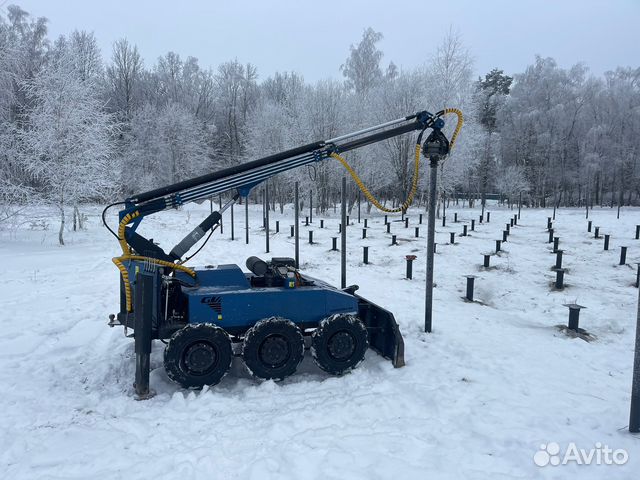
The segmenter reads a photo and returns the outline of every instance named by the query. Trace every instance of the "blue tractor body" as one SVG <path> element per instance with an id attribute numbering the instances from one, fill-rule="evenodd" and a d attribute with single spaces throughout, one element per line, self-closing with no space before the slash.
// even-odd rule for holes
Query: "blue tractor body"
<path id="1" fill-rule="evenodd" d="M 129 286 L 134 305 L 133 312 L 126 309 L 126 287 L 121 280 L 121 310 L 110 324 L 132 328 L 136 333 L 136 342 L 148 342 L 152 339 L 171 340 L 176 334 L 198 326 L 214 327 L 224 330 L 233 343 L 243 344 L 253 328 L 263 322 L 276 318 L 291 322 L 307 337 L 320 328 L 325 320 L 338 317 L 359 319 L 366 332 L 367 345 L 399 367 L 404 365 L 404 345 L 398 326 L 392 313 L 355 294 L 357 286 L 339 289 L 321 280 L 300 274 L 291 258 L 276 258 L 266 262 L 251 256 L 246 265 L 251 272 L 243 272 L 237 264 L 227 264 L 194 268 L 194 277 L 182 271 L 172 272 L 145 261 L 129 260 L 125 266 L 131 281 Z M 146 332 L 142 338 L 139 332 Z"/>
<path id="2" fill-rule="evenodd" d="M 358 314 L 358 300 L 353 295 L 335 288 L 325 282 L 304 276 L 304 285 L 296 285 L 296 281 L 268 286 L 263 286 L 259 276 L 249 273 L 244 273 L 237 265 L 229 264 L 196 270 L 199 286 L 181 288 L 188 302 L 188 323 L 215 323 L 226 330 L 234 332 L 245 330 L 261 319 L 272 317 L 284 317 L 303 327 L 316 325 L 323 319 L 334 314 Z"/>

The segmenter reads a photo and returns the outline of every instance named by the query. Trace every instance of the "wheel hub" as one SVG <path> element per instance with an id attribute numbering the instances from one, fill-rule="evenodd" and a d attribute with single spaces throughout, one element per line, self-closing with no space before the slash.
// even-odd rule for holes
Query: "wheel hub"
<path id="1" fill-rule="evenodd" d="M 262 362 L 273 368 L 277 368 L 285 364 L 288 359 L 290 354 L 288 342 L 285 338 L 279 335 L 269 335 L 262 343 L 259 348 L 259 355 Z"/>
<path id="2" fill-rule="evenodd" d="M 196 374 L 204 374 L 213 367 L 215 366 L 217 359 L 217 354 L 212 345 L 203 342 L 199 342 L 190 346 L 185 350 L 184 357 L 184 364 L 191 373 Z"/>
<path id="3" fill-rule="evenodd" d="M 345 331 L 341 331 L 334 334 L 329 340 L 327 345 L 330 355 L 337 360 L 346 360 L 354 353 L 356 345 L 355 344 L 355 340 L 349 332 Z"/>

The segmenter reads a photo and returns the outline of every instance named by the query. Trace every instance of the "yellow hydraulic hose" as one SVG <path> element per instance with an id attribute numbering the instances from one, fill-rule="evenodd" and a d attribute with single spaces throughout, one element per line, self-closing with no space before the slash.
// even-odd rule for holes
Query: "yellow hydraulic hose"
<path id="1" fill-rule="evenodd" d="M 170 262 L 148 257 L 136 255 L 122 255 L 124 256 L 112 258 L 112 261 L 120 271 L 125 288 L 125 295 L 127 312 L 133 312 L 131 296 L 131 284 L 128 271 L 124 264 L 125 261 L 133 260 L 142 261 L 147 261 L 154 264 L 182 271 L 194 278 L 196 277 L 195 271 L 187 267 Z"/>
<path id="2" fill-rule="evenodd" d="M 449 149 L 452 150 L 455 144 L 458 135 L 462 127 L 464 120 L 463 113 L 459 109 L 455 108 L 446 108 L 442 110 L 443 114 L 447 114 L 451 113 L 457 115 L 457 123 L 451 138 L 450 143 Z"/>
<path id="3" fill-rule="evenodd" d="M 119 224 L 118 229 L 118 236 L 119 242 L 123 252 L 123 255 L 127 255 L 130 253 L 130 249 L 126 241 L 125 236 L 125 226 L 140 215 L 139 211 L 136 211 L 128 214 L 123 217 Z"/>
<path id="4" fill-rule="evenodd" d="M 193 278 L 197 277 L 195 271 L 183 265 L 177 264 L 167 261 L 140 255 L 133 255 L 130 248 L 125 239 L 125 226 L 140 215 L 139 210 L 124 216 L 119 224 L 118 231 L 119 242 L 123 251 L 123 255 L 112 259 L 112 261 L 120 271 L 125 288 L 126 307 L 128 312 L 133 312 L 131 296 L 131 284 L 128 271 L 124 264 L 125 261 L 133 260 L 138 261 L 146 261 L 161 266 L 185 272 Z"/>
<path id="5" fill-rule="evenodd" d="M 421 148 L 420 144 L 416 144 L 415 151 L 415 159 L 414 172 L 412 181 L 412 185 L 406 200 L 400 207 L 391 209 L 384 207 L 371 193 L 364 184 L 358 175 L 343 157 L 336 153 L 331 153 L 331 157 L 338 160 L 345 168 L 349 173 L 357 185 L 369 201 L 380 210 L 389 213 L 394 213 L 401 212 L 407 209 L 411 204 L 416 191 L 419 177 L 419 164 Z"/>
<path id="6" fill-rule="evenodd" d="M 414 172 L 410 191 L 405 201 L 400 207 L 391 209 L 384 207 L 371 193 L 354 170 L 348 163 L 345 158 L 334 152 L 329 155 L 339 161 L 345 168 L 351 176 L 359 188 L 370 202 L 380 210 L 389 213 L 396 213 L 406 211 L 411 204 L 416 193 L 419 177 L 419 170 L 421 147 L 419 142 L 415 148 L 415 157 Z M 453 149 L 455 142 L 464 122 L 463 114 L 459 109 L 453 108 L 445 108 L 437 116 L 445 115 L 451 113 L 456 115 L 458 120 L 449 144 L 449 150 Z"/>

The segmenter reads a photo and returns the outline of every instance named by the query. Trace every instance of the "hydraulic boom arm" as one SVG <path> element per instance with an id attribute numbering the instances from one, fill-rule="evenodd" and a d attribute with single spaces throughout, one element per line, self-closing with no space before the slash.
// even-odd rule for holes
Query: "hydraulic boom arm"
<path id="1" fill-rule="evenodd" d="M 424 111 L 368 128 L 333 138 L 312 143 L 235 166 L 136 195 L 125 200 L 125 208 L 119 212 L 120 223 L 117 236 L 123 249 L 123 255 L 130 255 L 129 247 L 144 257 L 170 263 L 177 261 L 209 230 L 218 225 L 222 213 L 241 196 L 246 197 L 252 188 L 272 176 L 295 168 L 332 157 L 341 161 L 366 195 L 377 207 L 378 204 L 340 154 L 413 131 L 420 131 L 416 147 L 416 169 L 412 192 L 402 208 L 408 207 L 416 187 L 422 136 L 426 129 L 433 129 L 424 146 L 425 150 L 437 148 L 444 157 L 453 145 L 462 124 L 462 113 L 456 109 L 446 109 L 434 114 Z M 167 254 L 159 247 L 134 231 L 144 216 L 206 198 L 234 189 L 238 193 L 218 212 L 213 212 Z M 441 131 L 444 125 L 443 115 L 454 112 L 458 117 L 458 122 L 450 143 Z"/>

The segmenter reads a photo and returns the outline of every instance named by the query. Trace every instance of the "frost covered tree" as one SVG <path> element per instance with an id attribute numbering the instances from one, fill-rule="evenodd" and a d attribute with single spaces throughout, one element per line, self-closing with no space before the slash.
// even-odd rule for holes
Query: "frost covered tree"
<path id="1" fill-rule="evenodd" d="M 356 130 L 389 119 L 384 116 L 398 111 L 395 99 L 402 95 L 399 89 L 394 87 L 396 81 L 403 82 L 396 66 L 392 61 L 384 70 L 381 62 L 385 54 L 376 46 L 383 38 L 383 34 L 370 28 L 364 30 L 361 40 L 357 45 L 351 45 L 349 55 L 340 69 L 345 79 L 344 106 L 340 116 L 333 121 L 338 127 L 339 133 Z M 391 186 L 393 179 L 387 173 L 391 167 L 397 174 L 404 168 L 406 148 L 404 143 L 385 142 L 384 145 L 373 146 L 353 151 L 348 154 L 348 160 L 370 190 L 384 202 L 389 199 L 397 203 L 404 188 L 401 181 Z M 349 181 L 348 194 L 350 209 L 357 198 L 357 191 Z M 322 198 L 319 204 L 324 206 L 325 202 Z M 410 96 L 415 93 L 413 90 L 406 95 Z M 335 173 L 343 174 L 342 169 Z"/>
<path id="2" fill-rule="evenodd" d="M 0 122 L 0 230 L 13 222 L 26 207 L 35 203 L 35 198 L 29 182 L 30 178 L 19 157 L 19 145 L 15 128 L 10 122 Z"/>
<path id="3" fill-rule="evenodd" d="M 138 190 L 146 190 L 187 179 L 210 171 L 215 167 L 213 152 L 205 141 L 211 134 L 188 108 L 178 103 L 170 102 L 160 108 L 147 104 L 136 113 L 130 123 L 130 131 L 126 134 L 127 142 L 127 151 L 124 183 L 128 193 L 132 193 Z"/>
<path id="4" fill-rule="evenodd" d="M 383 34 L 368 27 L 347 52 L 339 71 L 345 80 L 308 83 L 296 72 L 278 73 L 260 83 L 254 65 L 233 60 L 204 69 L 196 58 L 168 52 L 146 68 L 136 47 L 124 39 L 115 42 L 109 61 L 104 65 L 94 35 L 80 30 L 51 42 L 47 36 L 47 19 L 33 17 L 18 7 L 10 5 L 0 19 L 0 200 L 6 213 L 37 200 L 54 201 L 63 190 L 66 206 L 94 199 L 94 194 L 70 191 L 82 176 L 101 175 L 99 167 L 83 174 L 73 160 L 94 141 L 108 146 L 115 182 L 124 195 L 318 140 L 354 131 L 425 108 L 433 112 L 445 107 L 458 107 L 465 113 L 465 124 L 456 147 L 439 171 L 439 208 L 445 198 L 483 196 L 491 190 L 514 196 L 513 188 L 528 188 L 533 204 L 620 204 L 640 202 L 640 67 L 619 68 L 600 77 L 590 76 L 583 65 L 563 69 L 551 58 L 538 58 L 523 72 L 511 75 L 495 69 L 473 83 L 473 62 L 458 33 L 451 30 L 433 50 L 423 52 L 424 66 L 400 70 L 391 62 L 386 65 L 380 46 Z M 413 172 L 413 137 L 409 135 L 348 152 L 347 158 L 368 187 L 386 204 L 397 205 L 405 199 Z M 323 211 L 338 202 L 343 167 L 329 160 L 270 179 L 272 208 L 291 202 L 293 182 L 301 181 L 303 199 L 313 190 L 314 206 Z M 66 149 L 51 146 L 97 128 L 105 111 L 109 142 L 101 135 L 87 135 Z M 60 106 L 92 105 L 61 116 L 69 130 L 41 119 L 53 114 L 55 101 Z M 43 175 L 44 166 L 60 162 L 72 175 Z M 357 198 L 357 190 L 350 181 L 347 196 L 351 207 Z M 424 167 L 419 184 L 423 197 L 428 183 Z M 450 136 L 456 119 L 447 117 L 446 135 Z M 85 156 L 98 165 L 104 155 Z M 114 118 L 118 123 L 118 135 L 111 136 Z M 36 128 L 46 133 L 58 128 L 57 133 L 36 136 Z"/>
<path id="5" fill-rule="evenodd" d="M 529 187 L 524 168 L 517 165 L 510 165 L 498 170 L 495 181 L 497 190 L 501 195 L 505 196 L 509 204 L 512 205 L 515 198 L 519 193 L 527 191 Z"/>
<path id="6" fill-rule="evenodd" d="M 513 87 L 503 109 L 498 122 L 502 132 L 501 155 L 503 165 L 519 165 L 524 167 L 536 201 L 544 206 L 550 198 L 557 203 L 569 199 L 581 163 L 578 138 L 583 135 L 584 124 L 580 121 L 585 103 L 584 89 L 586 72 L 584 66 L 576 65 L 568 70 L 560 68 L 553 59 L 537 57 L 534 65 L 529 66 L 523 74 L 515 75 Z"/>
<path id="7" fill-rule="evenodd" d="M 459 33 L 450 30 L 438 46 L 428 65 L 427 76 L 429 83 L 429 104 L 438 109 L 455 105 L 463 109 L 470 103 L 473 85 L 472 80 L 473 60 L 468 50 L 465 46 Z"/>
<path id="8" fill-rule="evenodd" d="M 257 100 L 257 69 L 251 64 L 244 65 L 235 60 L 230 62 L 226 62 L 219 66 L 215 79 L 215 84 L 218 109 L 215 122 L 217 139 L 222 154 L 226 157 L 226 161 L 231 165 L 244 159 L 248 138 L 248 132 L 247 127 L 250 115 L 255 108 Z"/>
<path id="9" fill-rule="evenodd" d="M 466 179 L 467 184 L 464 189 L 470 192 L 469 183 L 469 171 L 473 167 L 477 157 L 471 153 L 475 150 L 468 143 L 477 137 L 468 133 L 473 129 L 474 115 L 470 114 L 473 110 L 473 86 L 472 79 L 473 59 L 465 46 L 459 33 L 450 30 L 441 42 L 427 67 L 426 75 L 428 83 L 428 90 L 426 94 L 427 104 L 436 111 L 443 108 L 455 106 L 465 112 L 466 118 L 465 126 L 459 140 L 460 144 L 465 143 L 467 148 L 463 150 L 456 147 L 451 153 L 447 161 L 440 164 L 439 205 L 443 202 L 446 194 L 451 193 L 459 187 L 462 179 Z M 450 120 L 446 128 L 446 132 L 450 138 L 456 120 Z M 441 211 L 438 205 L 438 216 Z M 464 151 L 465 157 L 461 158 Z"/>
<path id="10" fill-rule="evenodd" d="M 22 88 L 23 82 L 32 80 L 45 62 L 49 46 L 49 41 L 47 37 L 47 21 L 44 17 L 31 18 L 27 12 L 15 5 L 11 5 L 7 7 L 8 13 L 7 18 L 0 17 L 0 99 L 1 115 L 3 120 L 12 122 L 16 127 L 20 128 L 24 113 L 30 104 L 29 91 Z"/>
<path id="11" fill-rule="evenodd" d="M 305 136 L 308 141 L 333 138 L 341 132 L 346 96 L 343 84 L 334 80 L 324 80 L 306 88 L 302 97 L 299 121 L 301 136 Z M 339 190 L 338 169 L 337 161 L 325 161 L 292 173 L 303 182 L 302 188 L 306 190 L 313 189 L 317 208 L 321 211 L 325 211 L 329 206 Z"/>
<path id="12" fill-rule="evenodd" d="M 101 54 L 97 42 L 93 33 L 75 30 L 71 35 L 68 41 L 68 47 L 73 64 L 73 69 L 77 74 L 81 81 L 91 80 L 97 83 L 102 81 L 103 68 Z"/>
<path id="13" fill-rule="evenodd" d="M 33 191 L 29 176 L 19 158 L 20 150 L 18 135 L 24 127 L 24 113 L 32 101 L 27 91 L 21 87 L 25 81 L 32 79 L 44 63 L 48 47 L 47 30 L 47 21 L 43 18 L 31 19 L 26 11 L 14 5 L 9 5 L 7 9 L 7 17 L 0 16 L 0 228 L 16 218 L 26 205 L 34 203 Z"/>
<path id="14" fill-rule="evenodd" d="M 383 75 L 380 63 L 384 53 L 377 49 L 376 44 L 383 38 L 383 34 L 375 31 L 369 27 L 364 32 L 361 40 L 357 46 L 351 45 L 350 50 L 350 55 L 341 67 L 341 71 L 347 79 L 347 87 L 355 90 L 356 94 L 361 94 L 376 86 L 381 82 Z"/>
<path id="15" fill-rule="evenodd" d="M 475 85 L 474 104 L 477 119 L 481 128 L 481 137 L 478 142 L 477 157 L 477 163 L 475 175 L 481 199 L 483 214 L 486 203 L 486 195 L 493 184 L 497 166 L 497 158 L 500 144 L 498 124 L 498 113 L 504 105 L 509 94 L 512 81 L 512 77 L 505 75 L 503 71 L 496 68 L 486 74 L 484 78 L 479 78 Z"/>
<path id="16" fill-rule="evenodd" d="M 159 113 L 157 123 L 158 127 L 156 140 L 158 144 L 162 178 L 166 179 L 168 183 L 174 183 L 209 171 L 211 166 L 206 139 L 208 133 L 202 123 L 198 121 L 195 115 L 179 104 L 171 102 L 164 106 Z"/>
<path id="17" fill-rule="evenodd" d="M 33 101 L 33 106 L 27 110 L 28 127 L 19 132 L 21 147 L 21 159 L 25 169 L 33 177 L 35 187 L 42 200 L 57 207 L 60 214 L 59 244 L 64 245 L 65 211 L 68 206 L 76 206 L 78 202 L 105 197 L 113 186 L 112 137 L 117 129 L 108 113 L 104 112 L 93 82 L 81 79 L 75 68 L 78 60 L 70 50 L 58 52 L 55 59 L 32 79 L 24 83 L 24 88 Z"/>
<path id="18" fill-rule="evenodd" d="M 611 203 L 621 205 L 626 202 L 631 203 L 632 195 L 640 196 L 640 163 L 638 159 L 640 152 L 640 68 L 619 68 L 605 74 L 604 87 L 593 100 L 595 104 L 589 113 L 597 119 L 592 125 L 590 132 L 593 136 L 593 141 L 589 150 L 597 155 L 601 162 L 594 195 L 602 203 L 605 192 L 609 191 Z"/>
<path id="19" fill-rule="evenodd" d="M 121 121 L 129 121 L 141 101 L 141 80 L 143 73 L 143 63 L 137 48 L 135 45 L 131 45 L 125 38 L 114 42 L 111 63 L 106 70 L 106 76 L 108 84 L 107 96 L 109 100 L 107 107 L 112 111 L 116 113 Z"/>
<path id="20" fill-rule="evenodd" d="M 382 165 L 375 177 L 379 179 L 376 186 L 383 187 L 387 195 L 391 197 L 395 207 L 401 205 L 406 199 L 409 193 L 414 173 L 416 135 L 404 135 L 392 138 L 381 143 L 377 148 L 378 156 L 384 162 L 374 162 Z M 392 118 L 400 118 L 412 112 L 416 112 L 424 108 L 425 82 L 423 71 L 418 70 L 401 73 L 394 78 L 384 82 L 377 93 L 378 98 L 376 122 L 379 123 Z M 371 171 L 375 167 L 373 165 L 364 167 Z M 423 157 L 418 160 L 424 162 Z"/>
<path id="21" fill-rule="evenodd" d="M 260 87 L 256 106 L 252 115 L 253 119 L 251 134 L 248 141 L 246 155 L 250 158 L 256 158 L 292 148 L 298 145 L 309 142 L 309 134 L 302 123 L 303 109 L 303 100 L 306 90 L 303 77 L 292 72 L 277 73 L 266 79 Z M 293 196 L 293 185 L 302 170 L 286 172 L 272 178 L 269 183 L 270 191 L 270 198 L 274 204 L 279 204 L 280 210 L 284 211 L 284 205 L 290 202 Z"/>
<path id="22" fill-rule="evenodd" d="M 351 45 L 350 50 L 350 54 L 345 62 L 340 68 L 346 80 L 347 87 L 354 90 L 357 95 L 363 95 L 380 84 L 385 77 L 392 78 L 397 74 L 397 67 L 391 62 L 384 74 L 380 63 L 384 55 L 377 47 L 376 44 L 383 39 L 383 34 L 375 31 L 370 27 L 363 32 L 361 41 L 356 46 Z"/>
<path id="23" fill-rule="evenodd" d="M 509 94 L 513 78 L 504 74 L 503 70 L 495 68 L 481 78 L 479 78 L 475 85 L 476 89 L 476 96 L 475 100 L 478 105 L 477 112 L 479 121 L 484 128 L 491 133 L 497 131 L 497 118 L 498 112 L 505 102 L 506 98 Z"/>

